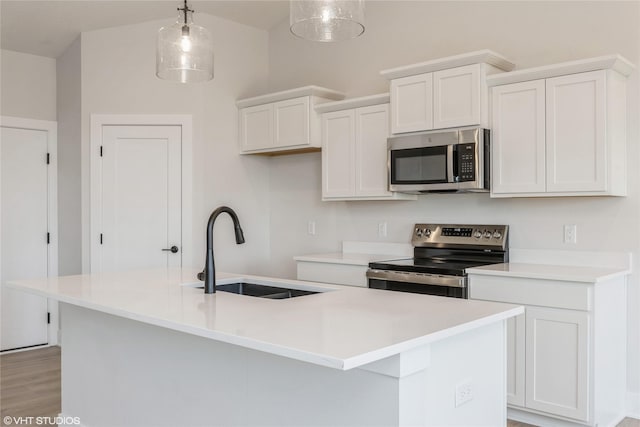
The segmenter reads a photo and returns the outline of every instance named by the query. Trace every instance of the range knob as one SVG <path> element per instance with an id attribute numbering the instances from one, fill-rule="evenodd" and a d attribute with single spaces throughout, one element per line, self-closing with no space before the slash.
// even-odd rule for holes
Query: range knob
<path id="1" fill-rule="evenodd" d="M 479 230 L 475 230 L 473 234 L 473 237 L 477 239 L 480 239 L 482 236 L 482 232 Z"/>
<path id="2" fill-rule="evenodd" d="M 495 230 L 493 233 L 493 238 L 498 239 L 500 239 L 502 236 L 501 232 L 499 230 Z"/>
<path id="3" fill-rule="evenodd" d="M 418 228 L 416 228 L 415 231 L 416 236 L 418 237 L 422 237 L 423 233 L 422 229 Z"/>
<path id="4" fill-rule="evenodd" d="M 492 234 L 490 231 L 486 230 L 485 230 L 483 234 L 484 238 L 489 239 L 491 238 Z"/>
<path id="5" fill-rule="evenodd" d="M 423 230 L 424 236 L 428 238 L 430 237 L 432 232 L 431 231 L 430 229 L 426 228 L 424 229 Z"/>

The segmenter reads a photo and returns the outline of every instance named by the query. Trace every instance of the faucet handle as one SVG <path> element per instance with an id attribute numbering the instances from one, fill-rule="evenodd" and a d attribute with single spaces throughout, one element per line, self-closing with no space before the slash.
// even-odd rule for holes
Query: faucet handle
<path id="1" fill-rule="evenodd" d="M 197 279 L 201 281 L 204 281 L 205 277 L 203 276 L 205 276 L 205 272 L 203 271 L 198 273 L 197 274 Z"/>

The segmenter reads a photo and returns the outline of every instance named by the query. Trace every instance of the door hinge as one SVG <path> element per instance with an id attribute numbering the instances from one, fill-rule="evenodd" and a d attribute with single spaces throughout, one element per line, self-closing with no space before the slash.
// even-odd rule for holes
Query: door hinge
<path id="1" fill-rule="evenodd" d="M 49 165 L 50 163 L 50 153 L 47 153 L 46 156 L 46 164 Z"/>
<path id="2" fill-rule="evenodd" d="M 51 233 L 47 232 L 47 244 L 50 244 L 50 234 Z"/>
<path id="3" fill-rule="evenodd" d="M 47 312 L 47 324 L 50 324 L 51 322 L 51 313 L 49 312 Z"/>
<path id="4" fill-rule="evenodd" d="M 103 235 L 104 234 L 100 233 L 100 243 L 102 246 L 103 242 Z"/>
<path id="5" fill-rule="evenodd" d="M 103 157 L 103 146 L 100 146 L 100 157 Z"/>

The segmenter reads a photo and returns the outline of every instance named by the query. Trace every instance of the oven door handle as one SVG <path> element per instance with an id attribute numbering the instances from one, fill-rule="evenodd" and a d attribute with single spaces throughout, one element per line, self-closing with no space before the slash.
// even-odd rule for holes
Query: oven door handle
<path id="1" fill-rule="evenodd" d="M 454 276 L 446 276 L 422 273 L 393 271 L 387 270 L 369 269 L 366 273 L 366 277 L 369 279 L 384 280 L 407 283 L 426 285 L 443 286 L 465 288 L 466 286 L 466 277 Z"/>

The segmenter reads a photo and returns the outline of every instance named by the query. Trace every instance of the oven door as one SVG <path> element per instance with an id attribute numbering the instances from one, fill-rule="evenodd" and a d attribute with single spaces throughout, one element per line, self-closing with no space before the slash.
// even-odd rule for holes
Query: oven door
<path id="1" fill-rule="evenodd" d="M 369 269 L 366 274 L 369 288 L 442 296 L 460 298 L 468 298 L 467 293 L 467 280 L 466 276 L 445 276 L 421 273 L 405 272 L 387 270 Z"/>

